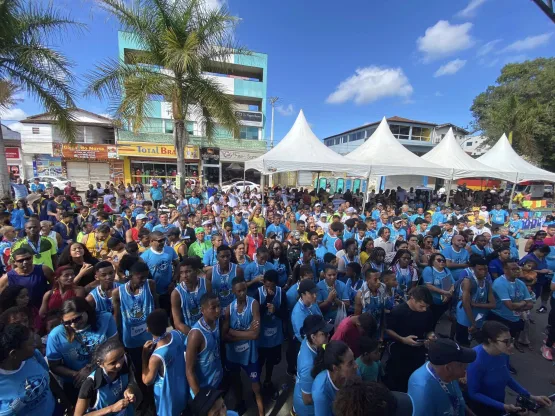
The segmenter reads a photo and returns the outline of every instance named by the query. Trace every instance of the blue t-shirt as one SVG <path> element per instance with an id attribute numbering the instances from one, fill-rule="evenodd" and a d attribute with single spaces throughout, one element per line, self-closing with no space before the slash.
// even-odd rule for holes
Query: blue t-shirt
<path id="1" fill-rule="evenodd" d="M 405 229 L 404 228 L 396 229 L 392 224 L 387 227 L 390 229 L 391 236 L 390 234 L 390 241 L 394 242 L 397 241 L 398 237 L 401 236 L 403 240 L 406 240 L 407 234 Z"/>
<path id="2" fill-rule="evenodd" d="M 337 294 L 335 299 L 339 299 L 343 301 L 350 301 L 350 291 L 344 283 L 336 279 L 334 286 Z M 326 301 L 328 297 L 329 291 L 326 281 L 323 280 L 319 282 L 318 281 L 317 286 L 319 290 L 317 296 L 317 301 L 318 303 Z M 337 307 L 333 304 L 324 314 L 324 318 L 327 320 L 335 320 L 337 313 Z"/>
<path id="3" fill-rule="evenodd" d="M 493 209 L 495 210 L 490 211 L 490 217 L 492 224 L 500 225 L 504 224 L 506 219 L 508 216 L 508 212 L 502 209 L 501 210 L 497 210 Z"/>
<path id="4" fill-rule="evenodd" d="M 459 264 L 468 264 L 469 258 L 468 251 L 464 248 L 460 249 L 458 253 L 452 246 L 447 246 L 440 252 L 444 257 L 454 263 Z M 458 269 L 449 269 L 455 281 L 459 280 L 463 267 Z"/>
<path id="5" fill-rule="evenodd" d="M 457 380 L 449 383 L 444 383 L 445 390 L 440 384 L 436 376 L 432 372 L 428 362 L 419 368 L 410 376 L 408 386 L 408 394 L 411 398 L 413 403 L 413 416 L 443 416 L 447 415 L 454 416 L 462 416 L 466 415 L 465 402 Z"/>
<path id="6" fill-rule="evenodd" d="M 177 254 L 173 248 L 166 246 L 164 246 L 162 254 L 155 252 L 150 248 L 141 254 L 141 257 L 148 266 L 152 277 L 156 283 L 156 292 L 159 294 L 163 294 L 167 293 L 168 287 L 172 281 L 173 271 L 172 262 L 178 258 Z"/>
<path id="7" fill-rule="evenodd" d="M 93 331 L 90 327 L 81 331 L 76 333 L 72 343 L 68 342 L 65 327 L 61 324 L 55 327 L 48 336 L 46 352 L 46 356 L 49 361 L 56 361 L 63 360 L 64 365 L 74 371 L 78 371 L 91 362 L 94 351 L 96 347 L 117 334 L 117 330 L 115 321 L 112 315 L 106 312 L 97 313 L 97 329 Z"/>
<path id="8" fill-rule="evenodd" d="M 492 312 L 504 319 L 513 322 L 518 322 L 520 318 L 520 311 L 512 311 L 507 308 L 503 302 L 506 301 L 519 302 L 525 300 L 531 300 L 531 297 L 525 283 L 518 279 L 513 282 L 508 281 L 504 275 L 497 278 L 493 283 L 492 287 L 496 301 L 496 308 L 492 310 Z"/>
<path id="9" fill-rule="evenodd" d="M 443 271 L 439 271 L 433 267 L 427 266 L 423 271 L 423 281 L 427 284 L 431 284 L 436 287 L 443 290 L 448 290 L 454 285 L 455 281 L 449 270 L 445 267 Z M 433 298 L 434 304 L 442 304 L 442 298 L 440 294 L 435 292 L 431 292 Z"/>
<path id="10" fill-rule="evenodd" d="M 512 219 L 509 221 L 509 231 L 514 234 L 515 232 L 516 233 L 513 237 L 518 238 L 520 237 L 520 233 L 517 233 L 516 232 L 523 229 L 523 221 L 520 219 L 516 220 Z"/>
<path id="11" fill-rule="evenodd" d="M 255 261 L 253 261 L 246 266 L 244 270 L 244 275 L 245 281 L 249 282 L 255 278 L 260 275 L 264 275 L 266 271 L 271 270 L 275 270 L 275 266 L 268 260 L 264 265 L 261 265 Z M 254 297 L 258 287 L 262 286 L 262 283 L 257 283 L 248 287 L 248 296 Z"/>
<path id="12" fill-rule="evenodd" d="M 272 232 L 276 233 L 276 240 L 279 241 L 284 241 L 285 235 L 291 231 L 283 224 L 278 224 L 276 227 L 276 225 L 272 223 L 267 227 L 265 235 L 268 236 L 270 232 Z"/>
<path id="13" fill-rule="evenodd" d="M 299 299 L 297 303 L 294 307 L 291 316 L 292 326 L 295 337 L 297 338 L 300 343 L 305 338 L 301 336 L 300 331 L 304 323 L 305 318 L 310 315 L 318 315 L 322 316 L 322 313 L 317 303 L 315 303 L 309 307 L 307 307 L 303 304 L 302 299 Z"/>
<path id="14" fill-rule="evenodd" d="M 172 224 L 168 224 L 165 226 L 161 224 L 159 224 L 153 227 L 153 231 L 159 231 L 165 234 L 166 233 L 170 230 L 176 227 Z"/>
<path id="15" fill-rule="evenodd" d="M 312 397 L 314 405 L 315 416 L 333 416 L 333 404 L 338 388 L 333 383 L 328 370 L 324 370 L 317 375 L 312 385 Z"/>
<path id="16" fill-rule="evenodd" d="M 453 229 L 450 233 L 446 231 L 444 231 L 439 240 L 439 244 L 441 249 L 445 249 L 446 247 L 451 246 L 451 241 L 453 237 L 453 236 L 457 234 Z"/>
<path id="17" fill-rule="evenodd" d="M 248 225 L 246 221 L 244 220 L 240 220 L 242 221 L 238 223 L 235 221 L 232 222 L 232 234 L 237 235 L 242 239 L 246 237 L 248 232 Z"/>
<path id="18" fill-rule="evenodd" d="M 297 358 L 297 373 L 293 399 L 293 405 L 295 413 L 299 416 L 314 416 L 314 405 L 305 405 L 302 399 L 302 393 L 308 394 L 312 394 L 312 387 L 314 380 L 311 375 L 314 360 L 317 354 L 317 353 L 308 343 L 306 339 L 301 342 L 301 346 Z"/>

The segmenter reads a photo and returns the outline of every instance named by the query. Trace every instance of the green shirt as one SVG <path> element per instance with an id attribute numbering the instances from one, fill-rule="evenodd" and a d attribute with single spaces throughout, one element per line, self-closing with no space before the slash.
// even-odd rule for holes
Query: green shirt
<path id="1" fill-rule="evenodd" d="M 362 361 L 361 356 L 355 360 L 358 366 L 359 373 L 364 381 L 371 381 L 376 382 L 382 379 L 383 375 L 383 368 L 381 362 L 375 360 L 371 365 L 367 365 Z"/>
<path id="2" fill-rule="evenodd" d="M 11 254 L 18 249 L 24 247 L 28 249 L 34 253 L 33 260 L 33 265 L 45 265 L 53 270 L 52 256 L 56 256 L 57 251 L 51 239 L 47 237 L 40 237 L 39 243 L 39 247 L 36 247 L 33 243 L 29 244 L 27 237 L 18 241 L 13 245 L 11 249 Z"/>
<path id="3" fill-rule="evenodd" d="M 188 250 L 188 255 L 189 257 L 194 256 L 198 256 L 202 260 L 205 252 L 212 248 L 212 245 L 210 241 L 204 241 L 203 243 L 199 243 L 198 240 L 191 244 L 191 245 Z"/>

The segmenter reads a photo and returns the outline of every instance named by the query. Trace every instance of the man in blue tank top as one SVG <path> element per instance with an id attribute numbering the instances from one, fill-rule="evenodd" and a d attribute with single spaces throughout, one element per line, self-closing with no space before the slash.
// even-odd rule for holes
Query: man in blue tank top
<path id="1" fill-rule="evenodd" d="M 244 279 L 235 277 L 232 282 L 232 289 L 236 299 L 227 307 L 222 328 L 222 335 L 226 343 L 226 370 L 230 371 L 231 375 L 237 377 L 237 381 L 232 383 L 232 387 L 235 388 L 235 397 L 243 397 L 239 371 L 241 367 L 246 373 L 251 381 L 257 404 L 259 416 L 265 415 L 260 385 L 260 368 L 258 362 L 257 342 L 260 332 L 260 320 L 259 303 L 247 295 L 247 285 Z"/>
<path id="2" fill-rule="evenodd" d="M 183 335 L 178 330 L 166 331 L 169 323 L 166 312 L 162 309 L 156 309 L 147 318 L 148 331 L 153 338 L 144 344 L 142 352 L 142 380 L 146 386 L 154 384 L 154 396 L 156 407 L 156 415 L 161 416 L 178 416 L 185 410 L 187 397 L 188 384 L 183 382 L 183 374 L 185 370 L 185 348 Z"/>
<path id="3" fill-rule="evenodd" d="M 222 245 L 217 249 L 217 264 L 206 272 L 206 281 L 211 283 L 212 291 L 219 297 L 220 303 L 220 307 L 223 313 L 228 305 L 233 301 L 234 297 L 232 292 L 231 281 L 236 277 L 243 277 L 243 269 L 235 264 L 231 262 L 231 250 L 228 246 Z"/>
<path id="4" fill-rule="evenodd" d="M 258 343 L 259 365 L 261 370 L 266 364 L 265 378 L 263 384 L 263 388 L 276 400 L 278 391 L 275 390 L 271 382 L 273 373 L 274 366 L 278 365 L 281 361 L 282 354 L 281 349 L 284 339 L 283 332 L 284 324 L 288 319 L 286 292 L 281 287 L 277 286 L 278 280 L 278 273 L 274 270 L 269 270 L 264 275 L 264 281 L 263 286 L 259 288 L 254 298 L 259 304 L 261 320 L 261 326 L 260 335 Z"/>
<path id="5" fill-rule="evenodd" d="M 201 312 L 202 316 L 196 324 L 190 329 L 186 342 L 186 375 L 192 397 L 198 394 L 200 389 L 204 387 L 218 388 L 222 380 L 223 372 L 220 354 L 220 337 L 219 318 L 221 313 L 219 297 L 214 293 L 208 292 L 201 297 L 200 302 Z"/>
<path id="6" fill-rule="evenodd" d="M 98 312 L 106 312 L 113 313 L 112 297 L 112 293 L 115 288 L 120 286 L 120 284 L 114 282 L 115 276 L 115 270 L 113 265 L 108 261 L 101 261 L 94 266 L 95 272 L 95 278 L 100 284 L 87 295 L 86 299 L 93 308 Z"/>
<path id="7" fill-rule="evenodd" d="M 200 299 L 206 293 L 212 291 L 212 287 L 211 282 L 203 277 L 198 277 L 198 272 L 196 268 L 197 260 L 192 257 L 187 257 L 179 264 L 179 282 L 171 295 L 173 322 L 174 327 L 186 336 L 194 324 L 201 318 L 200 305 Z"/>

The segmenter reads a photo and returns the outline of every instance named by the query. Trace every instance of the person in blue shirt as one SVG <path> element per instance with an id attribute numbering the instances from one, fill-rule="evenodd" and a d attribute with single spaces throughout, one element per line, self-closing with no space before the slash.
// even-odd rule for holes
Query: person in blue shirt
<path id="1" fill-rule="evenodd" d="M 376 231 L 377 224 L 375 219 L 373 218 L 367 218 L 365 222 L 366 224 L 366 230 L 365 237 L 368 238 L 376 239 L 377 237 L 377 229 Z"/>
<path id="2" fill-rule="evenodd" d="M 417 208 L 417 213 L 410 216 L 409 220 L 411 221 L 409 222 L 414 224 L 417 218 L 424 219 L 424 212 L 423 208 L 419 208 L 421 207 Z"/>
<path id="3" fill-rule="evenodd" d="M 265 232 L 266 238 L 272 232 L 276 233 L 276 240 L 283 242 L 286 240 L 288 235 L 290 231 L 285 225 L 281 223 L 281 216 L 278 212 L 274 212 L 273 221 L 266 229 L 266 234 Z"/>
<path id="4" fill-rule="evenodd" d="M 54 226 L 58 222 L 57 217 L 57 209 L 60 208 L 64 211 L 67 211 L 71 209 L 71 205 L 68 201 L 64 199 L 63 191 L 58 189 L 54 189 L 54 199 L 49 201 L 46 208 L 48 216 L 47 220 L 51 222 Z"/>
<path id="5" fill-rule="evenodd" d="M 509 231 L 512 237 L 516 239 L 520 238 L 520 233 L 523 228 L 523 222 L 520 218 L 519 214 L 515 212 L 512 216 L 511 220 L 509 222 Z"/>
<path id="6" fill-rule="evenodd" d="M 150 189 L 150 195 L 153 202 L 154 208 L 157 209 L 161 204 L 163 197 L 163 191 L 161 187 L 156 183 L 153 183 Z"/>
<path id="7" fill-rule="evenodd" d="M 223 378 L 223 371 L 220 353 L 220 324 L 219 319 L 221 315 L 220 301 L 217 295 L 212 292 L 207 292 L 201 297 L 200 302 L 201 312 L 202 316 L 199 320 L 191 329 L 187 337 L 186 344 L 186 354 L 185 358 L 186 366 L 186 375 L 187 381 L 190 387 L 190 393 L 193 398 L 198 395 L 200 390 L 205 387 L 218 388 Z"/>
<path id="8" fill-rule="evenodd" d="M 344 227 L 342 223 L 338 222 L 333 222 L 329 227 L 322 240 L 322 244 L 326 251 L 327 252 L 335 255 L 339 251 L 343 248 L 341 238 L 339 237 L 343 231 Z"/>
<path id="9" fill-rule="evenodd" d="M 456 324 L 456 333 L 455 338 L 459 344 L 466 346 L 470 346 L 471 339 L 482 326 L 490 310 L 495 308 L 496 304 L 492 289 L 491 283 L 487 278 L 488 270 L 487 261 L 481 258 L 473 259 L 472 267 L 465 269 L 465 274 L 461 277 L 462 281 L 459 286 L 458 300 L 457 305 L 452 305 L 456 308 L 455 312 Z"/>
<path id="10" fill-rule="evenodd" d="M 317 284 L 318 290 L 319 288 L 317 299 L 319 308 L 323 313 L 326 320 L 335 320 L 339 308 L 344 307 L 346 312 L 350 305 L 350 294 L 349 290 L 345 284 L 337 279 L 337 268 L 329 263 L 324 266 L 324 279 Z"/>
<path id="11" fill-rule="evenodd" d="M 241 214 L 241 213 L 236 214 L 238 215 L 234 215 L 233 222 L 231 223 L 232 227 L 232 234 L 238 236 L 242 241 L 247 235 L 249 230 L 249 226 Z"/>
<path id="12" fill-rule="evenodd" d="M 503 226 L 507 221 L 509 219 L 509 215 L 507 211 L 503 209 L 502 208 L 501 204 L 496 204 L 494 208 L 490 213 L 490 220 L 493 227 L 499 226 Z"/>
<path id="13" fill-rule="evenodd" d="M 50 388 L 50 378 L 48 365 L 38 350 L 35 349 L 35 339 L 32 331 L 22 324 L 13 323 L 5 325 L 0 323 L 0 370 L 2 374 L 0 378 L 0 414 L 12 415 L 43 416 L 55 414 L 56 401 Z M 28 397 L 31 389 L 32 396 Z"/>
<path id="14" fill-rule="evenodd" d="M 533 396 L 512 377 L 509 370 L 509 355 L 513 353 L 513 345 L 514 341 L 507 326 L 499 322 L 490 321 L 485 323 L 481 331 L 482 335 L 482 343 L 474 348 L 476 355 L 476 360 L 467 367 L 467 388 L 469 401 L 468 406 L 478 416 L 501 416 L 508 413 L 516 414 L 522 409 L 512 404 L 505 404 L 505 395 L 507 387 L 520 395 L 526 396 L 541 406 L 551 406 L 551 402 L 546 396 Z"/>
<path id="15" fill-rule="evenodd" d="M 84 298 L 77 297 L 64 301 L 61 309 L 62 323 L 53 329 L 48 336 L 46 354 L 51 372 L 63 379 L 63 389 L 71 403 L 76 403 L 78 391 L 74 386 L 79 386 L 90 373 L 90 367 L 87 367 L 92 361 L 95 348 L 102 343 L 118 334 L 115 321 L 111 314 L 106 312 L 97 313 Z"/>
<path id="16" fill-rule="evenodd" d="M 114 338 L 100 345 L 95 352 L 95 368 L 82 384 L 79 393 L 74 415 L 79 416 L 100 411 L 106 414 L 117 414 L 123 416 L 133 416 L 137 402 L 136 395 L 139 389 L 132 371 L 131 362 L 126 355 L 123 346 L 118 339 Z"/>
<path id="17" fill-rule="evenodd" d="M 226 308 L 222 331 L 223 338 L 226 343 L 226 370 L 230 371 L 238 379 L 232 385 L 235 391 L 235 397 L 243 397 L 239 371 L 241 368 L 245 371 L 251 382 L 253 392 L 256 400 L 259 416 L 264 416 L 264 405 L 261 393 L 260 378 L 260 368 L 258 358 L 257 340 L 260 334 L 260 309 L 258 301 L 247 295 L 247 285 L 244 279 L 240 277 L 235 277 L 232 282 L 232 289 L 236 299 Z"/>
<path id="18" fill-rule="evenodd" d="M 211 241 L 212 247 L 205 252 L 203 256 L 203 263 L 205 267 L 214 267 L 217 263 L 217 252 L 218 248 L 223 244 L 223 239 L 221 234 L 217 233 L 212 236 Z"/>
<path id="19" fill-rule="evenodd" d="M 520 266 L 524 265 L 526 261 L 532 260 L 535 264 L 535 270 L 537 274 L 537 281 L 534 287 L 534 291 L 536 295 L 536 298 L 540 298 L 541 302 L 541 306 L 537 310 L 538 313 L 547 313 L 547 303 L 549 299 L 550 289 L 550 283 L 553 273 L 548 267 L 546 260 L 546 258 L 551 252 L 550 247 L 545 245 L 533 245 L 530 249 L 529 253 L 522 258 L 519 262 Z"/>
<path id="20" fill-rule="evenodd" d="M 338 390 L 347 384 L 348 381 L 357 377 L 357 365 L 355 361 L 354 355 L 350 348 L 343 341 L 330 341 L 325 348 L 318 348 L 311 374 L 314 379 L 311 390 L 312 399 L 314 406 L 314 416 L 333 416 L 333 403 Z"/>
<path id="21" fill-rule="evenodd" d="M 495 320 L 500 322 L 509 327 L 512 336 L 516 339 L 524 327 L 524 322 L 521 317 L 521 312 L 532 309 L 533 305 L 530 294 L 524 282 L 517 278 L 520 273 L 520 268 L 516 262 L 510 260 L 504 264 L 504 274 L 498 278 L 493 282 L 493 290 L 496 302 L 496 306 L 488 316 L 488 320 Z"/>
<path id="22" fill-rule="evenodd" d="M 110 261 L 102 261 L 95 264 L 94 268 L 95 272 L 95 280 L 97 280 L 99 284 L 86 297 L 86 299 L 97 312 L 106 312 L 113 313 L 112 294 L 114 289 L 120 286 L 122 284 L 114 282 L 116 273 L 114 267 Z"/>
<path id="23" fill-rule="evenodd" d="M 149 267 L 152 279 L 156 282 L 156 290 L 160 297 L 160 306 L 168 311 L 171 309 L 170 294 L 174 287 L 173 278 L 174 270 L 178 265 L 178 256 L 174 249 L 165 245 L 166 237 L 160 231 L 155 231 L 150 234 L 150 245 L 148 249 L 139 256 Z"/>
<path id="24" fill-rule="evenodd" d="M 179 416 L 186 409 L 188 384 L 182 379 L 185 371 L 185 339 L 183 334 L 176 330 L 166 331 L 169 324 L 168 317 L 164 309 L 156 309 L 147 318 L 147 325 L 148 331 L 152 336 L 152 340 L 147 341 L 143 346 L 142 357 L 143 362 L 142 371 L 142 380 L 145 385 L 155 385 L 153 389 L 157 416 Z"/>
<path id="25" fill-rule="evenodd" d="M 40 183 L 40 178 L 34 178 L 33 183 L 31 183 L 30 188 L 33 193 L 42 193 L 46 191 L 45 185 Z"/>
<path id="26" fill-rule="evenodd" d="M 446 265 L 453 277 L 455 281 L 459 280 L 462 270 L 468 267 L 469 263 L 469 253 L 465 248 L 466 242 L 463 236 L 459 235 L 455 235 L 452 239 L 451 244 L 445 247 L 441 252 L 446 260 Z"/>
<path id="27" fill-rule="evenodd" d="M 313 269 L 310 265 L 305 264 L 301 265 L 297 265 L 295 269 L 294 275 L 298 282 L 294 284 L 286 291 L 287 308 L 290 314 L 299 299 L 299 293 L 298 291 L 300 283 L 304 280 L 309 279 L 314 281 L 314 273 Z"/>
<path id="28" fill-rule="evenodd" d="M 447 246 L 451 246 L 452 242 L 452 238 L 458 233 L 453 229 L 454 223 L 450 221 L 444 223 L 443 228 L 443 232 L 439 240 L 439 245 L 441 249 L 445 249 Z"/>
<path id="29" fill-rule="evenodd" d="M 489 272 L 493 280 L 497 279 L 499 276 L 503 275 L 504 264 L 511 259 L 511 249 L 508 247 L 501 247 L 496 251 L 497 257 L 489 262 L 488 267 Z"/>
<path id="30" fill-rule="evenodd" d="M 248 289 L 249 296 L 253 297 L 255 293 L 262 284 L 263 280 L 263 276 L 266 271 L 275 269 L 274 265 L 268 261 L 269 255 L 269 250 L 263 246 L 256 249 L 256 259 L 255 259 L 245 267 L 244 274 Z"/>
<path id="31" fill-rule="evenodd" d="M 402 219 L 399 217 L 393 217 L 392 222 L 392 223 L 388 225 L 388 229 L 389 228 L 391 233 L 389 241 L 395 242 L 398 240 L 406 240 L 406 236 L 407 236 L 406 230 L 402 227 Z"/>
<path id="32" fill-rule="evenodd" d="M 159 224 L 153 227 L 153 231 L 158 231 L 162 233 L 167 233 L 170 229 L 175 228 L 175 225 L 171 224 L 168 219 L 168 214 L 166 213 L 161 213 L 158 218 L 159 218 Z"/>
<path id="33" fill-rule="evenodd" d="M 433 298 L 433 304 L 431 305 L 431 309 L 434 316 L 434 327 L 445 311 L 449 309 L 453 293 L 455 281 L 450 271 L 446 267 L 446 259 L 442 254 L 434 253 L 429 258 L 428 266 L 424 269 L 422 274 L 424 283 L 431 293 Z"/>
<path id="34" fill-rule="evenodd" d="M 310 315 L 305 320 L 301 331 L 306 338 L 302 342 L 297 359 L 297 368 L 296 381 L 293 396 L 293 408 L 297 416 L 314 416 L 314 406 L 312 398 L 312 387 L 314 379 L 311 373 L 318 350 L 328 343 L 329 334 L 333 329 L 333 325 L 326 322 L 320 315 Z"/>
<path id="35" fill-rule="evenodd" d="M 414 372 L 410 377 L 408 387 L 408 393 L 413 402 L 413 416 L 442 416 L 446 415 L 459 416 L 464 416 L 468 414 L 465 402 L 458 381 L 465 376 L 465 371 L 468 364 L 474 362 L 476 358 L 476 352 L 472 349 L 461 346 L 449 339 L 439 339 L 429 343 L 428 350 L 429 361 Z"/>
<path id="36" fill-rule="evenodd" d="M 492 248 L 491 248 L 487 246 L 488 242 L 486 237 L 483 234 L 479 235 L 475 235 L 473 243 L 470 247 L 472 253 L 481 255 L 483 258 L 487 258 L 493 251 Z"/>

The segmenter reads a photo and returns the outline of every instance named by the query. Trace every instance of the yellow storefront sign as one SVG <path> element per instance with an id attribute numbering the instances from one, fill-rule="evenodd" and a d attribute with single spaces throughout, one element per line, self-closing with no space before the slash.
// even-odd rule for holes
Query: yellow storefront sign
<path id="1" fill-rule="evenodd" d="M 176 158 L 176 153 L 174 145 L 135 144 L 118 144 L 118 157 L 124 157 L 122 156 L 165 158 Z M 199 160 L 199 146 L 186 146 L 184 150 L 184 158 L 188 160 Z"/>

